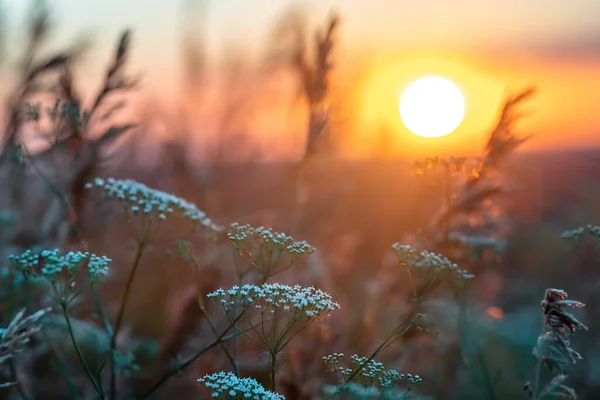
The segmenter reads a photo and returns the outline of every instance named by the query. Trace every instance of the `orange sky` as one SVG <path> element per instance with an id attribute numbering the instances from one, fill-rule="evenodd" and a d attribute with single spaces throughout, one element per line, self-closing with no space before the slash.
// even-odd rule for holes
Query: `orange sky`
<path id="1" fill-rule="evenodd" d="M 410 149 L 411 154 L 426 155 L 473 152 L 482 147 L 504 96 L 531 84 L 539 86 L 539 93 L 528 105 L 533 114 L 520 125 L 525 132 L 538 135 L 525 146 L 534 149 L 599 145 L 600 121 L 596 99 L 600 90 L 600 3 L 595 0 L 562 1 L 556 0 L 504 0 L 424 0 L 417 2 L 378 0 L 306 0 L 313 25 L 323 21 L 330 9 L 337 9 L 344 18 L 336 58 L 336 96 L 343 99 L 337 113 L 352 133 L 349 148 L 367 153 L 378 146 L 373 138 L 382 129 L 392 131 L 396 148 Z M 114 0 L 62 0 L 53 4 L 56 26 L 52 47 L 59 47 L 83 32 L 94 33 L 94 47 L 79 69 L 85 91 L 91 93 L 98 85 L 114 40 L 122 27 L 131 26 L 135 33 L 131 69 L 144 72 L 144 87 L 140 97 L 152 96 L 170 108 L 181 96 L 180 53 L 181 1 L 143 0 L 118 1 Z M 233 44 L 242 49 L 249 68 L 255 68 L 261 59 L 268 34 L 278 16 L 291 1 L 261 0 L 250 2 L 239 0 L 186 0 L 197 3 L 197 15 L 188 15 L 198 33 L 207 39 L 211 71 L 218 71 L 223 52 Z M 420 139 L 406 131 L 397 115 L 400 90 L 412 79 L 433 73 L 443 75 L 454 80 L 466 96 L 466 120 L 453 134 L 441 139 Z M 258 75 L 251 78 L 247 91 L 253 96 L 243 128 L 252 130 L 267 152 L 275 147 L 282 152 L 295 155 L 303 140 L 302 129 L 305 113 L 297 103 L 291 112 L 294 87 L 271 76 Z M 218 92 L 210 91 L 212 97 L 197 110 L 198 123 L 195 128 L 198 141 L 214 133 L 220 100 Z M 5 2 L 4 8 L 9 14 L 9 54 L 18 54 L 26 2 Z"/>

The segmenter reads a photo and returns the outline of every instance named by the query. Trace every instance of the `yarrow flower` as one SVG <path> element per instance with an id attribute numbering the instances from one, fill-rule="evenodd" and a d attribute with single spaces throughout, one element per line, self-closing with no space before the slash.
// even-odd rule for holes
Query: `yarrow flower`
<path id="1" fill-rule="evenodd" d="M 213 398 L 224 399 L 255 400 L 285 400 L 284 396 L 267 390 L 254 379 L 250 378 L 241 378 L 231 373 L 220 372 L 209 375 L 207 375 L 197 381 L 210 390 Z"/>
<path id="2" fill-rule="evenodd" d="M 62 255 L 59 249 L 54 250 L 44 250 L 40 252 L 33 252 L 28 250 L 17 256 L 11 255 L 9 259 L 25 273 L 36 276 L 40 273 L 50 279 L 55 279 L 64 271 L 71 275 L 73 275 L 79 271 L 81 267 L 86 266 L 89 273 L 94 279 L 107 274 L 111 259 L 105 256 L 99 256 L 86 252 L 69 252 Z"/>
<path id="3" fill-rule="evenodd" d="M 345 381 L 351 376 L 355 383 L 366 389 L 371 388 L 378 382 L 381 391 L 387 391 L 392 389 L 399 383 L 406 378 L 408 382 L 408 390 L 412 390 L 413 386 L 421 383 L 422 379 L 419 375 L 405 374 L 398 373 L 396 370 L 389 370 L 385 369 L 383 364 L 372 359 L 370 360 L 366 357 L 361 357 L 355 354 L 350 357 L 350 367 L 343 367 L 342 362 L 345 357 L 343 353 L 333 353 L 322 358 L 329 368 L 338 375 L 339 381 L 347 384 L 343 387 L 349 390 L 349 382 Z M 357 374 L 354 372 L 358 370 Z"/>
<path id="4" fill-rule="evenodd" d="M 413 172 L 418 176 L 423 176 L 429 174 L 437 175 L 446 174 L 450 176 L 456 176 L 460 174 L 468 179 L 476 176 L 480 173 L 485 161 L 481 158 L 475 157 L 471 158 L 461 157 L 451 157 L 447 159 L 435 157 L 431 158 L 424 158 L 413 163 Z"/>
<path id="5" fill-rule="evenodd" d="M 171 194 L 150 188 L 143 184 L 133 180 L 117 180 L 113 178 L 104 179 L 100 178 L 96 178 L 93 182 L 86 184 L 87 189 L 99 188 L 108 198 L 113 198 L 120 202 L 125 208 L 126 212 L 135 215 L 140 215 L 155 220 L 166 220 L 168 216 L 177 215 L 182 216 L 201 226 L 210 230 L 218 231 L 222 229 L 215 225 L 211 219 L 202 211 L 198 209 L 195 205 Z"/>
<path id="6" fill-rule="evenodd" d="M 396 253 L 399 265 L 403 267 L 412 267 L 418 270 L 429 271 L 437 275 L 441 275 L 459 282 L 465 281 L 473 279 L 475 275 L 469 273 L 465 270 L 459 268 L 458 265 L 442 255 L 425 250 L 418 250 L 411 246 L 394 243 L 392 247 Z"/>
<path id="7" fill-rule="evenodd" d="M 284 233 L 275 232 L 269 228 L 261 227 L 256 228 L 249 225 L 241 225 L 237 223 L 230 224 L 227 236 L 233 245 L 239 252 L 241 256 L 250 259 L 252 266 L 257 269 L 265 276 L 271 276 L 288 268 L 296 261 L 300 260 L 304 257 L 313 253 L 317 250 L 305 241 L 294 241 L 294 239 Z M 281 258 L 283 255 L 287 256 L 287 260 Z"/>
<path id="8" fill-rule="evenodd" d="M 11 254 L 10 259 L 15 266 L 20 269 L 24 276 L 29 276 L 41 282 L 47 282 L 49 287 L 57 301 L 64 302 L 69 302 L 81 293 L 84 288 L 86 288 L 89 283 L 93 283 L 107 274 L 111 259 L 105 256 L 99 256 L 86 252 L 70 252 L 63 254 L 57 249 L 53 250 L 44 250 L 40 252 L 33 252 L 28 250 L 17 256 Z M 72 293 L 70 292 L 75 286 L 75 279 L 79 271 L 84 267 L 87 269 L 89 280 Z"/>
<path id="9" fill-rule="evenodd" d="M 309 319 L 324 315 L 340 308 L 339 304 L 334 302 L 329 294 L 313 287 L 302 287 L 298 285 L 292 286 L 275 283 L 258 286 L 248 284 L 240 287 L 236 285 L 227 291 L 220 289 L 207 295 L 216 304 L 221 305 L 227 312 L 236 307 L 257 309 L 261 314 L 268 313 L 274 314 L 276 310 L 293 314 L 294 318 L 298 320 Z"/>
<path id="10" fill-rule="evenodd" d="M 594 226 L 590 224 L 586 224 L 588 225 L 578 227 L 570 230 L 565 231 L 561 234 L 561 238 L 573 241 L 577 244 L 587 231 L 596 241 L 600 247 L 600 226 Z"/>

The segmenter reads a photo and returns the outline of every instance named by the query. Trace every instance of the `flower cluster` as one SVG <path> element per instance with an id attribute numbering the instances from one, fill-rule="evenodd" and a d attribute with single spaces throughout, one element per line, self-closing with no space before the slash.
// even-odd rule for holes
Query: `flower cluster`
<path id="1" fill-rule="evenodd" d="M 155 220 L 165 220 L 168 216 L 175 215 L 179 215 L 201 225 L 206 228 L 217 231 L 220 230 L 207 215 L 193 204 L 171 194 L 150 188 L 140 183 L 133 180 L 121 180 L 96 178 L 94 181 L 86 185 L 87 189 L 99 188 L 108 198 L 113 198 L 122 203 L 128 213 L 135 215 L 140 215 Z"/>
<path id="2" fill-rule="evenodd" d="M 262 313 L 275 313 L 275 309 L 292 313 L 295 319 L 311 319 L 331 312 L 340 308 L 339 304 L 334 302 L 329 294 L 313 287 L 302 287 L 298 285 L 291 286 L 275 283 L 273 284 L 264 284 L 260 286 L 252 285 L 234 286 L 228 290 L 219 289 L 208 295 L 215 303 L 221 305 L 227 312 L 236 307 L 248 308 L 252 307 Z"/>
<path id="3" fill-rule="evenodd" d="M 337 374 L 340 381 L 345 382 L 348 378 L 354 374 L 354 378 L 361 385 L 366 388 L 371 388 L 376 381 L 382 390 L 390 390 L 398 383 L 406 378 L 408 381 L 408 387 L 411 391 L 413 386 L 421 383 L 423 379 L 416 375 L 399 373 L 395 370 L 385 370 L 383 364 L 374 360 L 370 360 L 366 357 L 360 357 L 355 354 L 351 356 L 351 365 L 347 368 L 343 366 L 342 362 L 345 357 L 343 353 L 334 353 L 322 358 L 330 369 Z M 360 369 L 361 370 L 355 375 L 354 372 Z"/>
<path id="4" fill-rule="evenodd" d="M 54 250 L 44 250 L 40 252 L 33 252 L 28 250 L 17 256 L 13 255 L 10 256 L 11 261 L 24 272 L 37 276 L 40 271 L 42 275 L 51 278 L 55 278 L 65 270 L 68 274 L 73 275 L 79 271 L 82 266 L 86 266 L 89 273 L 93 278 L 106 275 L 111 259 L 105 256 L 99 256 L 86 252 L 69 252 L 63 255 L 58 248 Z"/>
<path id="5" fill-rule="evenodd" d="M 411 246 L 395 243 L 392 247 L 396 254 L 399 264 L 404 267 L 409 266 L 419 269 L 432 271 L 432 272 L 446 275 L 450 275 L 462 281 L 474 279 L 474 275 L 469 273 L 466 271 L 459 268 L 458 265 L 442 255 L 424 250 L 420 251 Z"/>
<path id="6" fill-rule="evenodd" d="M 482 169 L 484 160 L 480 158 L 452 157 L 446 159 L 435 157 L 431 158 L 427 158 L 414 162 L 413 169 L 417 176 L 422 176 L 433 173 L 434 174 L 446 173 L 450 176 L 455 176 L 459 174 L 464 174 L 468 178 L 476 177 Z"/>
<path id="7" fill-rule="evenodd" d="M 328 366 L 335 372 L 336 372 L 341 379 L 348 377 L 357 369 L 361 368 L 358 374 L 359 379 L 368 385 L 372 385 L 373 381 L 383 373 L 384 369 L 383 364 L 374 360 L 370 360 L 366 357 L 360 357 L 355 354 L 351 356 L 351 368 L 345 368 L 340 364 L 344 357 L 344 353 L 333 353 L 333 354 L 323 357 L 323 359 Z"/>
<path id="8" fill-rule="evenodd" d="M 241 225 L 233 222 L 230 226 L 227 236 L 237 248 L 247 246 L 251 243 L 255 243 L 258 247 L 267 249 L 273 251 L 289 253 L 293 258 L 300 258 L 305 255 L 312 254 L 315 250 L 314 246 L 309 245 L 306 241 L 295 241 L 292 237 L 282 233 L 275 232 L 268 228 L 262 227 L 255 228 L 249 225 Z"/>
<path id="9" fill-rule="evenodd" d="M 588 224 L 589 225 L 582 226 L 569 230 L 565 231 L 561 234 L 561 238 L 568 240 L 574 241 L 574 242 L 578 243 L 582 236 L 587 232 L 595 239 L 598 245 L 600 245 L 600 226 L 595 226 Z"/>
<path id="10" fill-rule="evenodd" d="M 225 399 L 254 400 L 284 400 L 285 396 L 265 390 L 255 379 L 249 378 L 241 378 L 231 373 L 221 372 L 207 375 L 197 380 L 212 392 L 212 398 Z"/>

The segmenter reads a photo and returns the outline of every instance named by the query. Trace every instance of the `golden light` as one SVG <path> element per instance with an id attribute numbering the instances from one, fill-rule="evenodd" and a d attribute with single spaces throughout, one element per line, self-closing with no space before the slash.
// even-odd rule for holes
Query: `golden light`
<path id="1" fill-rule="evenodd" d="M 399 109 L 401 118 L 407 129 L 419 136 L 427 138 L 436 138 L 450 134 L 461 124 L 465 113 L 465 103 L 463 95 L 457 85 L 448 79 L 440 76 L 428 76 L 416 80 L 405 89 L 401 96 Z"/>

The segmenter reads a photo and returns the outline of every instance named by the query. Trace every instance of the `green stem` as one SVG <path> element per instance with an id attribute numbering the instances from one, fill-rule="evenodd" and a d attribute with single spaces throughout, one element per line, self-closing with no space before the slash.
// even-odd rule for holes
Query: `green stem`
<path id="1" fill-rule="evenodd" d="M 354 371 L 347 377 L 343 383 L 338 389 L 330 398 L 332 398 L 337 394 L 339 394 L 356 375 L 372 360 L 379 354 L 390 344 L 397 340 L 401 336 L 405 333 L 412 324 L 412 320 L 417 311 L 417 310 L 420 305 L 420 301 L 416 301 L 409 312 L 392 332 L 372 354 Z M 396 334 L 406 323 L 409 319 L 411 322 L 408 327 L 402 332 L 398 335 Z"/>
<path id="2" fill-rule="evenodd" d="M 65 379 L 71 393 L 73 399 L 78 399 L 79 395 L 71 372 L 65 354 L 64 349 L 61 342 L 54 341 L 47 333 L 46 329 L 41 329 L 40 332 L 44 340 L 49 346 L 51 352 L 53 352 L 57 360 L 58 360 L 59 368 Z M 24 282 L 24 289 L 26 297 L 26 301 L 28 308 L 33 309 L 39 308 L 34 303 L 29 280 L 26 276 Z M 56 347 L 60 348 L 59 352 Z"/>
<path id="3" fill-rule="evenodd" d="M 189 359 L 168 371 L 148 390 L 142 395 L 137 400 L 143 400 L 147 398 L 158 389 L 167 381 L 172 377 L 180 373 L 194 362 L 200 357 L 223 342 L 231 339 L 237 337 L 237 333 L 226 336 L 224 334 L 220 335 L 218 339 L 214 341 L 210 344 L 190 357 Z M 232 327 L 230 326 L 225 332 L 229 331 Z"/>
<path id="4" fill-rule="evenodd" d="M 204 297 L 200 283 L 199 271 L 200 267 L 195 257 L 192 257 L 192 261 L 194 265 L 194 277 L 196 282 L 197 290 L 198 301 L 199 307 L 206 319 L 211 330 L 215 336 L 215 338 L 219 336 L 218 332 L 207 311 L 204 304 L 203 295 Z M 235 374 L 239 376 L 239 370 L 235 358 L 231 354 L 224 343 L 220 342 L 220 346 L 231 364 Z"/>
<path id="5" fill-rule="evenodd" d="M 68 332 L 75 350 L 82 365 L 88 378 L 94 387 L 95 390 L 99 397 L 104 400 L 105 398 L 103 391 L 94 378 L 85 360 L 77 342 L 75 338 L 73 329 L 70 318 L 68 313 L 66 304 L 63 302 L 61 306 L 67 324 Z"/>
<path id="6" fill-rule="evenodd" d="M 116 399 L 117 392 L 116 385 L 116 365 L 114 357 L 114 353 L 116 350 L 117 339 L 122 323 L 127 303 L 130 295 L 133 282 L 137 271 L 140 264 L 143 252 L 146 245 L 145 239 L 141 239 L 138 243 L 134 261 L 128 277 L 122 299 L 120 305 L 114 329 L 111 337 L 110 348 L 110 389 L 111 399 Z"/>
<path id="7" fill-rule="evenodd" d="M 15 358 L 14 357 L 9 359 L 9 362 L 8 362 L 11 374 L 11 378 L 15 383 L 14 385 L 21 399 L 25 400 L 29 400 L 30 398 L 27 394 L 20 381 L 19 381 Z"/>
<path id="8" fill-rule="evenodd" d="M 542 357 L 538 355 L 536 364 L 534 370 L 534 380 L 532 386 L 532 400 L 536 400 L 539 389 L 539 384 L 542 366 Z M 542 330 L 540 336 L 544 335 L 544 334 L 546 330 L 545 321 L 542 326 Z"/>
<path id="9" fill-rule="evenodd" d="M 275 353 L 271 353 L 271 368 L 270 372 L 271 382 L 271 391 L 275 393 L 276 391 L 276 382 L 275 378 L 276 374 L 276 360 L 277 354 Z"/>

